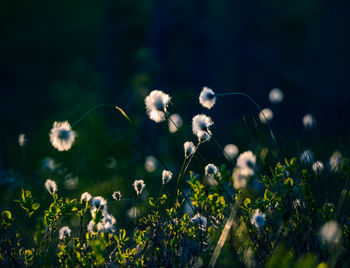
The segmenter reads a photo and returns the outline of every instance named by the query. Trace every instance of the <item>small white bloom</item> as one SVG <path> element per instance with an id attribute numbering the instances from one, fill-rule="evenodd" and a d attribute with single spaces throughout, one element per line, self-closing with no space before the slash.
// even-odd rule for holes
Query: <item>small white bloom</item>
<path id="1" fill-rule="evenodd" d="M 171 179 L 173 175 L 172 172 L 171 172 L 168 170 L 163 170 L 162 175 L 162 184 L 167 184 Z"/>
<path id="2" fill-rule="evenodd" d="M 146 110 L 151 120 L 152 120 L 158 123 L 163 121 L 165 120 L 165 116 L 167 112 L 167 108 L 170 103 L 171 99 L 171 97 L 163 92 L 159 90 L 153 90 L 145 99 Z"/>
<path id="3" fill-rule="evenodd" d="M 206 131 L 202 131 L 198 132 L 197 137 L 198 137 L 198 141 L 201 143 L 203 143 L 210 140 L 211 138 L 211 132 L 209 129 L 206 133 Z"/>
<path id="4" fill-rule="evenodd" d="M 208 164 L 205 168 L 205 174 L 206 176 L 210 176 L 210 177 L 217 174 L 218 172 L 218 168 L 213 164 Z"/>
<path id="5" fill-rule="evenodd" d="M 210 109 L 214 106 L 216 102 L 216 98 L 215 94 L 212 89 L 208 88 L 209 87 L 204 87 L 200 94 L 199 99 L 200 104 L 204 107 L 208 109 Z"/>
<path id="6" fill-rule="evenodd" d="M 199 133 L 205 131 L 203 132 L 208 132 L 210 127 L 214 124 L 214 123 L 210 117 L 203 114 L 199 114 L 195 116 L 194 116 L 192 120 L 192 130 L 195 135 L 198 136 Z"/>
<path id="7" fill-rule="evenodd" d="M 341 229 L 340 228 L 336 221 L 329 221 L 323 225 L 320 230 L 320 233 L 321 239 L 330 244 L 337 244 L 340 242 L 342 235 Z"/>
<path id="8" fill-rule="evenodd" d="M 133 184 L 132 185 L 134 188 L 137 194 L 137 195 L 141 194 L 143 190 L 146 185 L 143 180 L 135 180 Z"/>
<path id="9" fill-rule="evenodd" d="M 135 207 L 131 207 L 127 212 L 128 217 L 132 219 L 134 219 L 138 218 L 140 214 L 140 210 L 137 207 L 133 206 Z"/>
<path id="10" fill-rule="evenodd" d="M 95 225 L 92 219 L 87 226 L 87 229 L 89 233 L 95 233 L 97 231 L 95 227 Z"/>
<path id="11" fill-rule="evenodd" d="M 57 186 L 56 182 L 50 179 L 47 179 L 45 183 L 45 186 L 48 192 L 52 195 L 54 195 L 56 193 L 58 189 L 57 190 Z"/>
<path id="12" fill-rule="evenodd" d="M 311 128 L 315 125 L 316 121 L 312 115 L 311 114 L 307 114 L 303 117 L 302 121 L 305 128 L 307 129 Z"/>
<path id="13" fill-rule="evenodd" d="M 307 150 L 305 150 L 300 156 L 300 161 L 305 165 L 309 165 L 314 162 L 314 153 L 309 149 Z"/>
<path id="14" fill-rule="evenodd" d="M 227 144 L 224 148 L 224 155 L 227 160 L 231 161 L 236 157 L 237 157 L 239 150 L 237 146 L 233 144 Z"/>
<path id="15" fill-rule="evenodd" d="M 145 169 L 149 172 L 154 172 L 156 170 L 157 164 L 157 159 L 155 157 L 151 156 L 147 156 L 145 162 L 144 167 L 145 165 Z"/>
<path id="16" fill-rule="evenodd" d="M 264 225 L 266 221 L 265 220 L 265 214 L 261 213 L 259 209 L 255 209 L 253 213 L 251 219 L 251 224 L 255 226 L 255 227 L 259 229 Z"/>
<path id="17" fill-rule="evenodd" d="M 24 147 L 26 145 L 27 141 L 26 135 L 22 133 L 20 134 L 19 134 L 18 138 L 18 142 L 21 147 Z"/>
<path id="18" fill-rule="evenodd" d="M 115 217 L 108 213 L 105 213 L 103 216 L 103 218 L 100 223 L 97 224 L 97 231 L 101 233 L 101 232 L 114 233 L 115 231 L 115 224 L 116 222 Z"/>
<path id="19" fill-rule="evenodd" d="M 248 169 L 244 169 L 242 170 L 239 168 L 235 168 L 232 175 L 233 181 L 233 185 L 236 190 L 240 189 L 245 188 L 248 182 L 251 175 L 250 174 L 250 173 L 246 171 Z"/>
<path id="20" fill-rule="evenodd" d="M 251 151 L 247 151 L 239 155 L 236 162 L 236 166 L 240 169 L 240 173 L 246 175 L 246 176 L 250 176 L 254 175 L 254 171 L 256 163 L 256 157 Z"/>
<path id="21" fill-rule="evenodd" d="M 275 88 L 271 90 L 269 94 L 269 99 L 272 104 L 277 104 L 283 101 L 284 95 L 284 94 L 279 88 Z"/>
<path id="22" fill-rule="evenodd" d="M 191 155 L 195 152 L 195 147 L 193 143 L 194 142 L 190 142 L 188 141 L 184 143 L 184 148 L 185 158 L 189 157 Z"/>
<path id="23" fill-rule="evenodd" d="M 70 237 L 71 231 L 71 229 L 69 227 L 65 226 L 63 227 L 59 230 L 59 239 L 62 240 L 66 238 Z"/>
<path id="24" fill-rule="evenodd" d="M 274 115 L 272 110 L 270 108 L 266 108 L 262 110 L 259 114 L 259 118 L 261 122 L 261 123 L 266 124 L 266 123 L 271 121 L 272 120 Z"/>
<path id="25" fill-rule="evenodd" d="M 115 199 L 116 201 L 120 201 L 122 196 L 120 192 L 121 191 L 115 191 L 115 193 L 114 191 L 112 195 L 113 199 Z"/>
<path id="26" fill-rule="evenodd" d="M 81 200 L 80 198 L 81 201 L 86 200 L 84 201 L 89 202 L 90 201 L 92 197 L 90 193 L 86 192 L 84 192 L 81 196 Z"/>
<path id="27" fill-rule="evenodd" d="M 97 196 L 92 198 L 92 202 L 91 213 L 93 218 L 97 210 L 101 210 L 103 215 L 104 214 L 107 212 L 107 200 L 100 196 Z"/>
<path id="28" fill-rule="evenodd" d="M 335 151 L 332 155 L 329 160 L 329 165 L 332 172 L 339 172 L 340 170 L 341 163 L 342 159 L 342 155 L 339 151 Z"/>
<path id="29" fill-rule="evenodd" d="M 322 170 L 323 172 L 324 164 L 320 161 L 316 161 L 315 163 L 314 161 L 312 168 L 314 172 L 318 175 L 321 174 Z"/>
<path id="30" fill-rule="evenodd" d="M 49 135 L 52 146 L 58 150 L 59 151 L 68 151 L 72 146 L 75 140 L 76 136 L 75 132 L 72 130 L 70 125 L 68 121 L 64 121 L 66 122 L 54 122 L 53 127 L 51 130 Z"/>
<path id="31" fill-rule="evenodd" d="M 200 230 L 205 230 L 207 226 L 207 221 L 206 217 L 203 216 L 198 213 L 192 218 L 191 217 L 191 221 L 196 224 L 198 225 Z"/>
<path id="32" fill-rule="evenodd" d="M 182 127 L 183 123 L 183 121 L 180 115 L 178 114 L 172 114 L 169 119 L 168 126 L 169 126 L 169 130 L 171 133 L 175 133 L 178 129 Z"/>

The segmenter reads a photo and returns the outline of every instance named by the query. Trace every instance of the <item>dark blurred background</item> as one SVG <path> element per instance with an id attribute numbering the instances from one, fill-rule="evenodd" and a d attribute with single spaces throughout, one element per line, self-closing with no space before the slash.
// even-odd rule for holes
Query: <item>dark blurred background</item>
<path id="1" fill-rule="evenodd" d="M 215 122 L 213 131 L 221 144 L 235 143 L 242 152 L 252 148 L 257 154 L 260 149 L 271 145 L 266 127 L 258 122 L 258 111 L 250 102 L 239 96 L 221 97 L 210 111 L 200 106 L 198 96 L 203 86 L 211 87 L 216 92 L 241 91 L 250 95 L 263 107 L 272 107 L 267 96 L 271 89 L 277 87 L 284 92 L 285 97 L 282 103 L 272 108 L 275 114 L 271 123 L 283 158 L 299 155 L 303 150 L 310 148 L 315 152 L 317 159 L 326 162 L 335 149 L 349 155 L 350 122 L 349 117 L 349 62 L 350 32 L 349 1 L 304 0 L 284 1 L 271 0 L 259 1 L 187 1 L 177 0 L 139 1 L 131 0 L 79 1 L 32 1 L 2 0 L 0 6 L 0 27 L 1 31 L 0 52 L 0 115 L 2 128 L 0 136 L 1 209 L 9 208 L 22 187 L 32 190 L 40 200 L 50 198 L 42 186 L 49 176 L 57 181 L 62 196 L 78 196 L 85 191 L 111 198 L 112 190 L 121 190 L 123 195 L 130 198 L 134 193 L 131 185 L 135 178 L 143 178 L 151 195 L 159 190 L 161 166 L 150 174 L 144 168 L 145 157 L 153 154 L 121 115 L 111 108 L 102 108 L 92 113 L 75 127 L 78 137 L 70 152 L 59 152 L 51 146 L 48 135 L 54 121 L 75 121 L 92 106 L 99 103 L 111 103 L 121 106 L 135 122 L 174 173 L 180 168 L 183 156 L 183 143 L 187 140 L 195 141 L 190 124 L 193 115 L 206 112 Z M 163 90 L 173 97 L 173 104 L 169 109 L 171 113 L 179 113 L 185 122 L 183 128 L 174 134 L 169 133 L 166 123 L 157 124 L 147 118 L 144 107 L 144 97 L 153 89 Z M 218 165 L 225 162 L 222 152 L 211 142 L 201 148 L 208 159 Z M 317 121 L 316 127 L 310 130 L 303 129 L 302 118 L 307 113 L 313 114 Z M 56 163 L 55 170 L 48 170 L 42 162 L 45 157 L 51 157 Z M 26 146 L 18 146 L 18 136 L 22 132 L 28 137 Z M 80 182 L 73 187 L 67 187 L 65 181 L 78 177 Z M 202 173 L 201 167 L 195 163 L 193 168 Z M 131 206 L 125 203 L 126 210 Z"/>

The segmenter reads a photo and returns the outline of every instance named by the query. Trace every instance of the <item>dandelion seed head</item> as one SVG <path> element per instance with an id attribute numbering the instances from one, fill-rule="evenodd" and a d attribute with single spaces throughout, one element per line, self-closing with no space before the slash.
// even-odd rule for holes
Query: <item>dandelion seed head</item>
<path id="1" fill-rule="evenodd" d="M 308 129 L 312 128 L 316 123 L 316 121 L 314 117 L 310 114 L 306 114 L 303 118 L 302 121 L 305 128 Z"/>
<path id="2" fill-rule="evenodd" d="M 216 102 L 216 98 L 215 94 L 213 90 L 207 87 L 204 87 L 201 92 L 199 97 L 199 101 L 202 106 L 208 109 L 210 109 L 214 106 Z"/>
<path id="3" fill-rule="evenodd" d="M 163 170 L 162 175 L 162 184 L 166 184 L 171 180 L 173 175 L 172 172 L 171 172 L 168 170 Z"/>
<path id="4" fill-rule="evenodd" d="M 210 117 L 203 114 L 199 114 L 195 116 L 194 116 L 192 120 L 192 128 L 193 134 L 197 135 L 198 137 L 198 133 L 203 132 L 207 132 L 209 129 L 214 123 Z"/>
<path id="5" fill-rule="evenodd" d="M 156 170 L 157 164 L 157 159 L 155 157 L 151 156 L 147 156 L 145 160 L 145 165 L 144 163 L 145 169 L 149 172 L 154 172 Z"/>
<path id="6" fill-rule="evenodd" d="M 190 142 L 188 141 L 184 143 L 184 153 L 186 158 L 193 154 L 195 151 L 195 147 L 193 143 L 194 142 Z"/>
<path id="7" fill-rule="evenodd" d="M 59 239 L 62 240 L 66 238 L 70 237 L 71 231 L 71 229 L 67 226 L 62 227 L 59 231 Z"/>
<path id="8" fill-rule="evenodd" d="M 53 127 L 50 132 L 49 137 L 50 135 L 50 141 L 53 147 L 57 149 L 59 151 L 68 151 L 72 146 L 74 142 L 76 137 L 76 133 L 72 130 L 70 125 L 68 121 L 63 121 L 65 122 L 54 122 Z"/>
<path id="9" fill-rule="evenodd" d="M 208 164 L 205 168 L 205 175 L 208 176 L 212 176 L 217 174 L 218 172 L 218 168 L 213 164 Z"/>
<path id="10" fill-rule="evenodd" d="M 22 133 L 20 135 L 19 133 L 18 140 L 18 144 L 22 147 L 24 147 L 26 145 L 27 141 L 26 135 Z"/>
<path id="11" fill-rule="evenodd" d="M 340 228 L 337 222 L 335 221 L 329 221 L 323 225 L 320 230 L 320 235 L 322 240 L 330 244 L 338 244 L 340 241 L 342 237 L 342 233 Z"/>
<path id="12" fill-rule="evenodd" d="M 81 196 L 81 200 L 80 198 L 81 201 L 86 200 L 84 201 L 89 202 L 91 200 L 92 196 L 89 192 L 84 192 Z"/>
<path id="13" fill-rule="evenodd" d="M 56 182 L 50 179 L 47 179 L 45 183 L 45 186 L 48 192 L 52 195 L 54 195 L 57 191 L 58 190 Z"/>
<path id="14" fill-rule="evenodd" d="M 197 137 L 198 137 L 198 141 L 201 143 L 203 143 L 210 140 L 211 138 L 211 132 L 209 129 L 206 133 L 206 131 L 202 131 L 198 132 Z"/>
<path id="15" fill-rule="evenodd" d="M 271 121 L 272 120 L 274 115 L 272 110 L 270 108 L 266 108 L 262 110 L 259 114 L 259 118 L 261 122 L 261 123 L 266 124 L 266 123 Z"/>
<path id="16" fill-rule="evenodd" d="M 171 97 L 163 92 L 159 90 L 153 90 L 145 99 L 146 110 L 151 120 L 152 120 L 158 123 L 164 121 L 165 119 L 165 115 L 167 112 L 167 108 L 170 103 L 171 99 Z"/>
<path id="17" fill-rule="evenodd" d="M 275 88 L 271 90 L 269 94 L 269 99 L 272 104 L 277 104 L 283 101 L 284 97 L 284 93 L 278 88 Z"/>
<path id="18" fill-rule="evenodd" d="M 329 165 L 332 172 L 336 172 L 335 173 L 340 171 L 341 163 L 342 159 L 342 155 L 339 151 L 335 151 L 332 155 L 329 160 Z"/>
<path id="19" fill-rule="evenodd" d="M 323 171 L 324 165 L 321 161 L 317 161 L 313 163 L 312 168 L 315 173 L 315 174 L 319 175 Z"/>
<path id="20" fill-rule="evenodd" d="M 106 212 L 103 216 L 103 219 L 97 225 L 97 230 L 100 234 L 101 232 L 108 233 L 114 233 L 116 229 L 115 227 L 116 219 L 111 214 L 107 213 Z"/>
<path id="21" fill-rule="evenodd" d="M 140 195 L 145 187 L 146 185 L 143 180 L 135 180 L 133 184 L 132 185 L 134 188 L 138 196 L 139 195 Z"/>
<path id="22" fill-rule="evenodd" d="M 246 175 L 246 176 L 250 176 L 254 175 L 255 172 L 254 171 L 256 163 L 256 156 L 251 152 L 253 151 L 247 151 L 239 155 L 236 162 L 236 166 L 240 169 L 240 173 Z"/>
<path id="23" fill-rule="evenodd" d="M 300 157 L 300 161 L 305 165 L 309 165 L 314 162 L 314 153 L 309 149 L 301 153 Z"/>
<path id="24" fill-rule="evenodd" d="M 224 154 L 225 158 L 229 161 L 231 161 L 235 158 L 237 157 L 239 150 L 237 146 L 233 144 L 227 144 L 224 148 Z"/>
<path id="25" fill-rule="evenodd" d="M 261 213 L 259 209 L 255 209 L 253 213 L 251 219 L 251 224 L 255 226 L 255 227 L 259 229 L 264 225 L 266 221 L 265 220 L 265 214 Z"/>
<path id="26" fill-rule="evenodd" d="M 182 127 L 183 123 L 183 121 L 180 115 L 178 114 L 172 114 L 169 119 L 168 122 L 169 132 L 174 133 L 180 128 Z"/>
<path id="27" fill-rule="evenodd" d="M 120 201 L 122 196 L 120 191 L 114 191 L 112 195 L 113 199 L 117 200 L 115 201 Z"/>

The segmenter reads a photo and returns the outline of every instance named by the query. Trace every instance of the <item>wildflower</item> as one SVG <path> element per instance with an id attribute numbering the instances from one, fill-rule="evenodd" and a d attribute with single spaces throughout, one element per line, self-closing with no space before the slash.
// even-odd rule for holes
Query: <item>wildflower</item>
<path id="1" fill-rule="evenodd" d="M 191 217 L 191 221 L 199 226 L 199 229 L 204 231 L 206 229 L 207 225 L 207 221 L 206 217 L 203 216 L 198 213 L 192 218 Z"/>
<path id="2" fill-rule="evenodd" d="M 121 191 L 115 191 L 115 193 L 114 191 L 112 195 L 113 199 L 115 199 L 116 201 L 120 201 L 122 196 L 120 192 Z"/>
<path id="3" fill-rule="evenodd" d="M 233 144 L 227 144 L 224 148 L 224 155 L 227 160 L 231 161 L 236 157 L 237 157 L 239 151 L 237 146 Z"/>
<path id="4" fill-rule="evenodd" d="M 66 238 L 70 237 L 71 231 L 71 229 L 69 227 L 65 226 L 63 227 L 59 230 L 59 239 L 62 240 Z"/>
<path id="5" fill-rule="evenodd" d="M 50 179 L 47 179 L 45 183 L 45 186 L 48 192 L 52 195 L 54 195 L 57 191 L 57 186 L 56 182 Z"/>
<path id="6" fill-rule="evenodd" d="M 218 172 L 218 168 L 213 164 L 208 164 L 205 168 L 205 175 L 208 176 L 212 176 L 217 174 Z"/>
<path id="7" fill-rule="evenodd" d="M 250 176 L 254 174 L 254 170 L 256 162 L 256 157 L 251 151 L 247 151 L 239 155 L 236 162 L 236 166 L 240 169 L 240 173 L 246 175 L 246 176 Z"/>
<path id="8" fill-rule="evenodd" d="M 308 165 L 312 163 L 313 161 L 314 163 L 314 156 L 313 152 L 309 149 L 302 152 L 302 154 L 300 156 L 300 160 L 304 165 Z"/>
<path id="9" fill-rule="evenodd" d="M 95 231 L 95 224 L 92 219 L 87 226 L 87 231 L 90 233 L 94 233 Z"/>
<path id="10" fill-rule="evenodd" d="M 330 244 L 337 244 L 340 242 L 342 235 L 341 228 L 340 230 L 339 226 L 336 221 L 329 221 L 323 225 L 320 230 L 320 235 L 322 240 Z"/>
<path id="11" fill-rule="evenodd" d="M 233 185 L 236 190 L 243 188 L 245 188 L 248 182 L 250 176 L 249 174 L 248 176 L 246 171 L 239 168 L 235 168 L 232 175 L 233 181 Z"/>
<path id="12" fill-rule="evenodd" d="M 259 114 L 259 118 L 261 122 L 261 123 L 265 124 L 270 121 L 272 120 L 274 115 L 271 109 L 270 108 L 266 108 L 262 110 Z"/>
<path id="13" fill-rule="evenodd" d="M 180 115 L 178 114 L 174 114 L 169 117 L 169 130 L 171 133 L 175 133 L 178 129 L 182 127 L 183 123 L 183 121 Z"/>
<path id="14" fill-rule="evenodd" d="M 146 110 L 151 120 L 152 120 L 158 123 L 163 121 L 165 120 L 165 116 L 167 112 L 167 108 L 171 100 L 171 97 L 163 92 L 159 90 L 153 90 L 145 99 Z"/>
<path id="15" fill-rule="evenodd" d="M 265 223 L 265 214 L 261 213 L 259 209 L 255 209 L 253 213 L 251 219 L 251 224 L 255 226 L 256 228 L 260 229 Z"/>
<path id="16" fill-rule="evenodd" d="M 106 213 L 107 209 L 107 202 L 103 197 L 99 196 L 92 198 L 92 206 L 91 211 L 93 218 L 97 210 L 101 210 L 103 214 Z"/>
<path id="17" fill-rule="evenodd" d="M 313 171 L 318 175 L 323 171 L 324 165 L 322 162 L 318 161 L 314 162 L 314 163 L 312 167 Z"/>
<path id="18" fill-rule="evenodd" d="M 191 155 L 195 152 L 195 147 L 193 143 L 194 142 L 190 142 L 188 141 L 184 143 L 184 148 L 185 158 L 189 157 Z"/>
<path id="19" fill-rule="evenodd" d="M 53 171 L 56 167 L 57 166 L 54 160 L 55 159 L 49 158 L 51 157 L 47 157 L 43 159 L 42 164 L 43 168 L 49 171 Z"/>
<path id="20" fill-rule="evenodd" d="M 208 132 L 204 131 L 200 131 L 197 136 L 198 137 L 198 141 L 201 143 L 208 141 L 211 139 L 211 132 L 209 129 Z"/>
<path id="21" fill-rule="evenodd" d="M 199 115 L 194 116 L 192 120 L 192 130 L 195 135 L 198 136 L 199 133 L 204 131 L 205 132 L 210 133 L 210 131 L 209 129 L 214 123 L 210 117 L 203 114 L 197 114 Z"/>
<path id="22" fill-rule="evenodd" d="M 103 215 L 103 218 L 101 222 L 97 224 L 97 231 L 99 232 L 103 232 L 114 233 L 115 231 L 115 227 L 116 219 L 111 214 L 107 213 Z"/>
<path id="23" fill-rule="evenodd" d="M 305 128 L 307 129 L 311 128 L 315 125 L 316 121 L 312 115 L 311 114 L 307 114 L 303 117 L 302 121 Z"/>
<path id="24" fill-rule="evenodd" d="M 329 165 L 332 172 L 339 172 L 340 170 L 341 163 L 342 159 L 342 155 L 339 151 L 335 151 L 332 155 L 329 160 Z"/>
<path id="25" fill-rule="evenodd" d="M 157 160 L 156 158 L 152 156 L 148 156 L 147 158 L 146 156 L 145 165 L 144 163 L 145 169 L 149 172 L 154 172 L 157 166 Z"/>
<path id="26" fill-rule="evenodd" d="M 279 88 L 275 88 L 271 90 L 269 94 L 269 99 L 272 104 L 277 104 L 283 101 L 284 95 L 284 94 Z"/>
<path id="27" fill-rule="evenodd" d="M 22 133 L 23 134 L 19 134 L 18 138 L 18 142 L 21 147 L 24 147 L 26 145 L 27 141 L 26 135 Z"/>
<path id="28" fill-rule="evenodd" d="M 171 172 L 168 170 L 163 170 L 162 175 L 162 182 L 163 184 L 167 184 L 171 179 L 173 175 L 172 172 Z"/>
<path id="29" fill-rule="evenodd" d="M 89 202 L 90 201 L 92 197 L 90 193 L 86 192 L 84 192 L 81 196 L 81 200 L 80 198 L 81 201 L 86 200 L 84 201 Z"/>
<path id="30" fill-rule="evenodd" d="M 52 146 L 58 150 L 59 151 L 68 151 L 71 147 L 74 142 L 76 135 L 74 131 L 72 130 L 70 125 L 68 121 L 64 121 L 66 122 L 54 122 L 53 127 L 49 135 Z"/>
<path id="31" fill-rule="evenodd" d="M 204 107 L 208 109 L 210 109 L 214 106 L 216 102 L 216 98 L 215 94 L 212 89 L 208 88 L 209 87 L 204 87 L 200 94 L 199 99 L 200 104 Z"/>
<path id="32" fill-rule="evenodd" d="M 141 194 L 141 193 L 146 185 L 145 185 L 143 180 L 135 180 L 133 184 L 132 184 L 137 194 L 137 195 Z"/>

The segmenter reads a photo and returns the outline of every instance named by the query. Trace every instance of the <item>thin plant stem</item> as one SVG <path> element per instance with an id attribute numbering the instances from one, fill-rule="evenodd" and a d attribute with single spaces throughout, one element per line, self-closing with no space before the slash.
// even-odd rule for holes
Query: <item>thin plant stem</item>
<path id="1" fill-rule="evenodd" d="M 106 104 L 102 103 L 104 104 L 98 104 L 94 106 L 86 112 L 77 120 L 71 125 L 72 129 L 74 127 L 87 116 L 92 112 L 96 110 L 101 107 L 105 107 L 107 106 L 114 107 L 114 105 L 110 104 Z"/>

